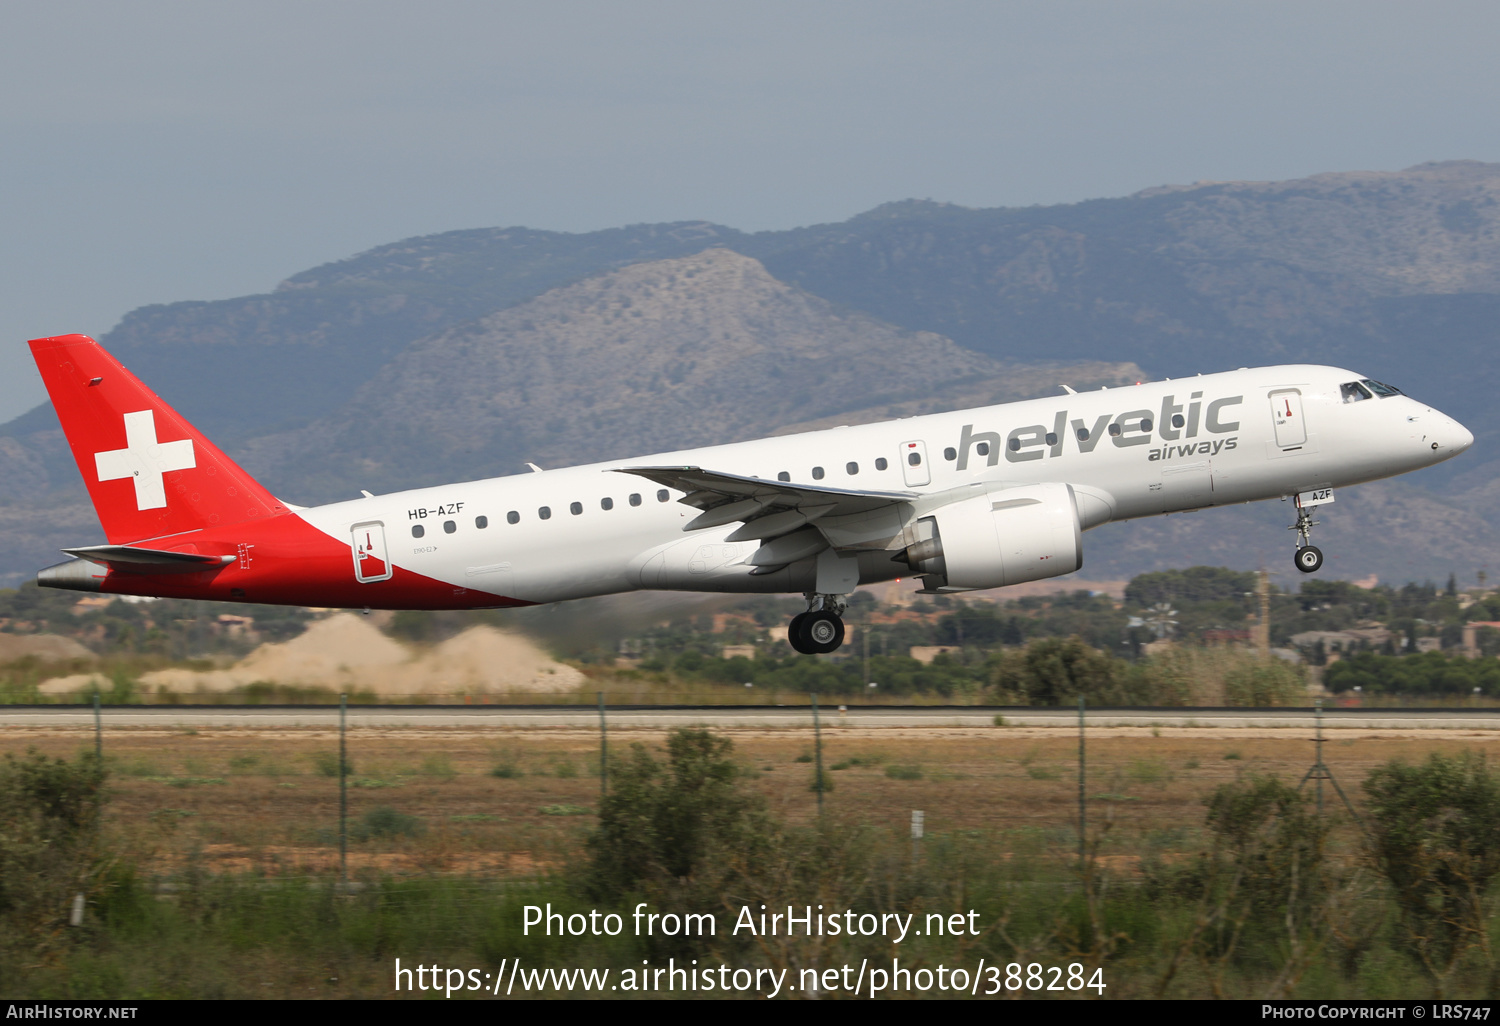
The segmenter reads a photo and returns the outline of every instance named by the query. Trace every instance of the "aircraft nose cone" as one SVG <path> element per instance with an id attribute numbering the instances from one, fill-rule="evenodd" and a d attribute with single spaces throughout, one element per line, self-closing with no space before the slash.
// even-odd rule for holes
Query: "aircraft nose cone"
<path id="1" fill-rule="evenodd" d="M 1462 425 L 1453 421 L 1454 435 L 1453 449 L 1460 453 L 1471 447 L 1474 441 L 1474 434 Z"/>
<path id="2" fill-rule="evenodd" d="M 1462 453 L 1472 446 L 1474 439 L 1472 432 L 1452 418 L 1442 414 L 1440 418 L 1442 425 L 1432 437 L 1432 447 L 1436 454 L 1445 459 Z"/>

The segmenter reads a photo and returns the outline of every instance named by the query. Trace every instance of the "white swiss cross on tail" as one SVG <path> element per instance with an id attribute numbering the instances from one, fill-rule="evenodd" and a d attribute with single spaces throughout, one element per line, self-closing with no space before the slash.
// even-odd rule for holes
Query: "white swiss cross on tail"
<path id="1" fill-rule="evenodd" d="M 101 482 L 133 477 L 138 511 L 167 507 L 163 477 L 165 473 L 192 468 L 196 466 L 193 442 L 188 439 L 164 443 L 158 442 L 153 411 L 149 409 L 123 415 L 127 441 L 127 448 L 95 453 L 96 469 Z"/>

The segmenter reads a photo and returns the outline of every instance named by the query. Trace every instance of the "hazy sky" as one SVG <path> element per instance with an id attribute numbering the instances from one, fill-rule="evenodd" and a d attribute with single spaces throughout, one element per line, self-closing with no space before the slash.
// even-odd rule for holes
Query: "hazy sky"
<path id="1" fill-rule="evenodd" d="M 1499 3 L 1041 1 L 1034 3 L 731 2 L 345 3 L 0 2 L 0 422 L 43 398 L 22 340 L 71 330 L 101 335 L 137 305 L 265 292 L 290 273 L 404 236 L 511 223 L 571 232 L 648 221 L 706 219 L 753 231 L 841 219 L 885 201 L 923 196 L 975 206 L 1044 204 L 1126 194 L 1152 185 L 1208 179 L 1279 179 L 1332 170 L 1391 170 L 1438 159 L 1500 160 Z"/>

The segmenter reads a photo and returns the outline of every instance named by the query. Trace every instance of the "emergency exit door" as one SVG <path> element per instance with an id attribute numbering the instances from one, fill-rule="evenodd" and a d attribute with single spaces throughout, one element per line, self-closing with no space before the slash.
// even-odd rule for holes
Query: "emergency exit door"
<path id="1" fill-rule="evenodd" d="M 1269 396 L 1275 432 L 1276 445 L 1283 450 L 1294 449 L 1305 445 L 1308 436 L 1305 423 L 1300 390 L 1294 389 L 1284 389 L 1271 392 Z"/>
<path id="2" fill-rule="evenodd" d="M 382 522 L 368 522 L 354 525 L 352 529 L 352 545 L 356 580 L 361 583 L 371 583 L 390 579 L 393 573 L 388 557 Z"/>
<path id="3" fill-rule="evenodd" d="M 927 485 L 931 480 L 930 470 L 927 464 L 927 456 L 925 443 L 921 441 L 909 441 L 901 445 L 900 458 L 906 486 L 911 487 Z"/>

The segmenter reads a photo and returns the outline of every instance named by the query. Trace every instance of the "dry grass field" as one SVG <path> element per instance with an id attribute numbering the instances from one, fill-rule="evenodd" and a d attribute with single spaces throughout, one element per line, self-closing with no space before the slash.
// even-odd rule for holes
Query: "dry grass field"
<path id="1" fill-rule="evenodd" d="M 577 859 L 599 797 L 597 732 L 576 729 L 358 728 L 348 732 L 349 873 L 531 876 Z M 169 878 L 190 865 L 211 872 L 322 873 L 338 866 L 337 734 L 324 729 L 120 729 L 106 730 L 103 746 L 111 774 L 106 826 L 116 851 L 136 862 L 147 877 Z M 833 789 L 824 796 L 827 815 L 903 831 L 913 809 L 924 810 L 928 833 L 981 831 L 1001 839 L 1001 850 L 1064 854 L 1077 847 L 1077 732 L 1060 728 L 841 728 L 835 723 L 823 731 L 823 761 Z M 1199 851 L 1206 795 L 1219 785 L 1254 772 L 1297 782 L 1314 760 L 1309 730 L 1161 728 L 1092 728 L 1087 739 L 1087 788 L 1091 833 L 1102 828 L 1101 858 L 1126 873 L 1139 858 Z M 811 730 L 723 729 L 772 811 L 794 823 L 817 814 Z M 1359 784 L 1371 769 L 1395 757 L 1416 762 L 1432 752 L 1492 752 L 1500 732 L 1449 730 L 1331 730 L 1324 757 L 1357 806 L 1363 798 Z M 58 728 L 10 728 L 0 738 L 0 753 L 34 749 L 66 757 L 93 745 L 92 732 Z M 608 735 L 613 757 L 634 742 L 659 747 L 666 731 L 615 729 Z M 1335 850 L 1353 851 L 1354 829 L 1347 823 L 1335 833 Z M 1331 789 L 1324 794 L 1331 816 L 1343 812 Z"/>

